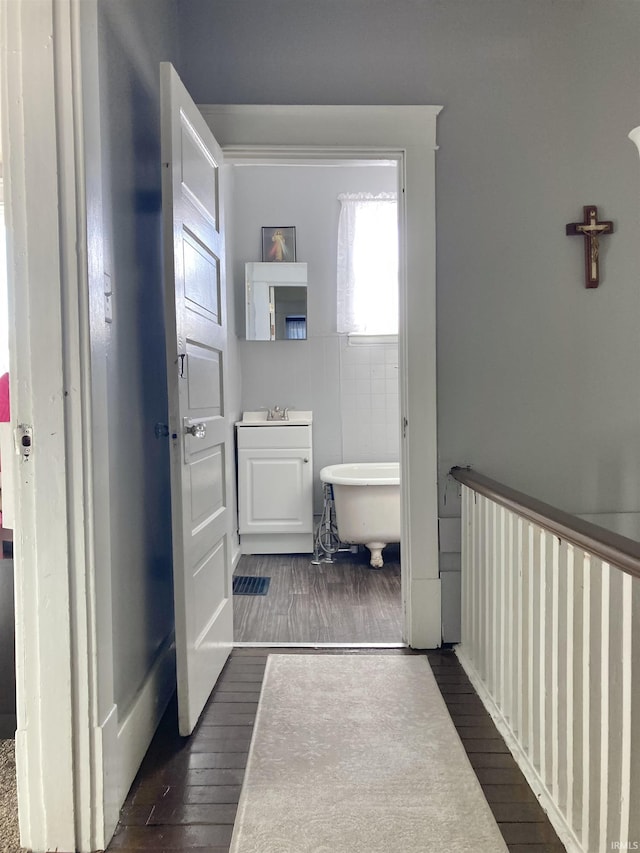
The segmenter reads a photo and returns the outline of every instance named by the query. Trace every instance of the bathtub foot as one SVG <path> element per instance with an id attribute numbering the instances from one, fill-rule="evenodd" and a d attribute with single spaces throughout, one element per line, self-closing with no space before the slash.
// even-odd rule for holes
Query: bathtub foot
<path id="1" fill-rule="evenodd" d="M 382 554 L 382 550 L 386 545 L 388 543 L 375 542 L 367 543 L 366 547 L 370 550 L 371 554 L 370 565 L 374 568 L 382 568 L 384 564 Z"/>

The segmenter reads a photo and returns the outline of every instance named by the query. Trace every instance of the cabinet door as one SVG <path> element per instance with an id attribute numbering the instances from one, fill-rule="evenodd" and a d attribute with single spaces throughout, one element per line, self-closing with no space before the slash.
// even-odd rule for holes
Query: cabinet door
<path id="1" fill-rule="evenodd" d="M 239 450 L 239 529 L 241 534 L 274 533 L 302 533 L 313 532 L 312 488 L 312 463 L 310 450 L 271 449 Z"/>

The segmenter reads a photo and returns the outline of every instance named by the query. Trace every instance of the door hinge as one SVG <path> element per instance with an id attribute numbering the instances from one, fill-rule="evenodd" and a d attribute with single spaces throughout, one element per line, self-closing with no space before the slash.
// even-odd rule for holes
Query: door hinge
<path id="1" fill-rule="evenodd" d="M 402 438 L 406 438 L 408 423 L 408 419 L 405 417 L 403 417 L 402 422 Z"/>
<path id="2" fill-rule="evenodd" d="M 14 431 L 14 442 L 16 454 L 21 457 L 24 462 L 29 460 L 33 444 L 33 429 L 31 425 L 23 424 L 19 424 Z"/>

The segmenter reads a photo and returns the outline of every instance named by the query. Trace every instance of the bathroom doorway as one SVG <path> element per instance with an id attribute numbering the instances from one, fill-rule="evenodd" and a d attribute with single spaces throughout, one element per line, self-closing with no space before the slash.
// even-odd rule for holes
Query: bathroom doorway
<path id="1" fill-rule="evenodd" d="M 227 163 L 274 163 L 282 160 L 355 159 L 396 159 L 399 164 L 400 272 L 400 317 L 399 354 L 400 411 L 402 434 L 400 459 L 401 463 L 403 637 L 412 648 L 437 648 L 442 642 L 441 596 L 438 560 L 436 347 L 436 295 L 435 180 L 437 119 L 441 106 L 307 105 L 272 105 L 200 104 L 200 110 L 222 146 Z"/>
<path id="2" fill-rule="evenodd" d="M 237 402 L 239 414 L 278 408 L 310 412 L 312 474 L 311 493 L 313 528 L 309 553 L 288 553 L 286 544 L 273 546 L 281 553 L 260 553 L 260 547 L 247 546 L 240 516 L 240 557 L 234 576 L 269 579 L 267 585 L 234 594 L 234 641 L 241 643 L 361 644 L 404 645 L 403 630 L 399 521 L 396 536 L 384 547 L 382 567 L 371 567 L 371 552 L 364 546 L 339 541 L 338 525 L 332 516 L 333 539 L 326 542 L 327 514 L 335 512 L 331 489 L 320 481 L 323 468 L 346 463 L 394 463 L 399 466 L 401 436 L 398 335 L 398 200 L 400 176 L 397 158 L 329 159 L 231 163 L 228 167 L 230 191 L 226 213 L 231 233 L 228 272 L 233 284 L 240 396 Z M 279 230 L 291 236 L 287 262 L 307 264 L 306 337 L 301 340 L 247 340 L 245 264 L 267 261 L 262 255 L 262 232 Z M 240 450 L 239 490 L 253 488 L 243 480 L 245 450 Z M 273 498 L 266 497 L 265 516 L 273 512 Z M 323 517 L 324 540 L 315 534 Z M 247 479 L 261 476 L 254 466 Z"/>

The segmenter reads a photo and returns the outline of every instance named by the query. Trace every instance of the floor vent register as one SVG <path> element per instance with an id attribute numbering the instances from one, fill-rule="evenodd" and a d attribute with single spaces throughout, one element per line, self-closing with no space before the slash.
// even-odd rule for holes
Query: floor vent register
<path id="1" fill-rule="evenodd" d="M 270 581 L 269 577 L 233 576 L 233 595 L 266 595 L 269 587 Z"/>

